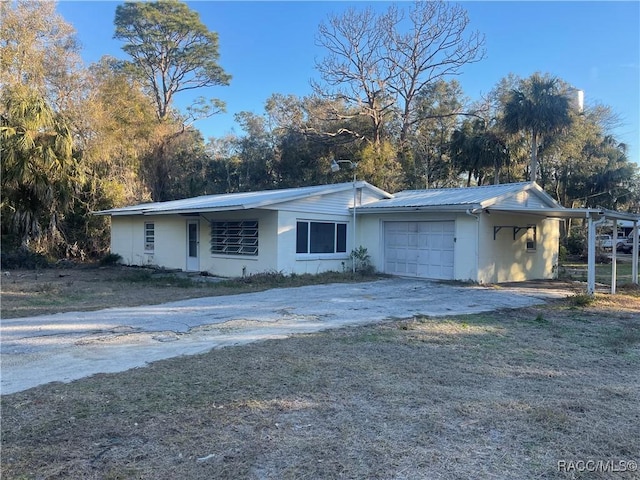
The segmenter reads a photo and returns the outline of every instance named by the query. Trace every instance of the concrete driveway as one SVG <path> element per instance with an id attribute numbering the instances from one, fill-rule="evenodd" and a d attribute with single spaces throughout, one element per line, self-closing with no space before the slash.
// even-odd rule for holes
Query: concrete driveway
<path id="1" fill-rule="evenodd" d="M 560 289 L 460 287 L 422 280 L 395 278 L 359 284 L 336 284 L 272 290 L 256 293 L 202 298 L 142 307 L 118 308 L 89 312 L 78 312 L 5 320 L 0 327 L 1 341 L 1 394 L 8 394 L 53 381 L 67 382 L 98 373 L 119 372 L 161 359 L 204 352 L 215 348 L 351 325 L 369 324 L 395 318 L 407 318 L 415 315 L 444 316 L 527 306 L 566 296 L 572 292 Z"/>

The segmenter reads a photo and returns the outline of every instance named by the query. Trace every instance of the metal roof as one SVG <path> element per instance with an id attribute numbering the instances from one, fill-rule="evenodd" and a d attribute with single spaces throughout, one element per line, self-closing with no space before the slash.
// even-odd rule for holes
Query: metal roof
<path id="1" fill-rule="evenodd" d="M 323 195 L 350 190 L 354 187 L 353 182 L 344 183 L 294 188 L 202 196 L 179 200 L 149 203 L 94 212 L 95 215 L 138 215 L 171 214 L 222 211 L 258 208 L 317 195 Z M 359 188 L 367 188 L 380 195 L 389 198 L 390 194 L 364 181 L 358 181 L 355 185 Z"/>
<path id="2" fill-rule="evenodd" d="M 392 210 L 394 211 L 424 209 L 424 210 L 439 209 L 461 210 L 486 208 L 505 198 L 511 197 L 522 191 L 531 191 L 535 194 L 546 204 L 551 208 L 563 208 L 558 204 L 536 184 L 531 182 L 514 183 L 482 186 L 476 187 L 417 190 L 408 190 L 397 193 L 390 199 L 384 199 L 369 205 L 357 208 L 361 213 Z"/>

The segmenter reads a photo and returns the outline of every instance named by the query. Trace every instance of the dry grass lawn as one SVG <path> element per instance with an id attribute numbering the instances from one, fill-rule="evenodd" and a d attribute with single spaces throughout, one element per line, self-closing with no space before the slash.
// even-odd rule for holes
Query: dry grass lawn
<path id="1" fill-rule="evenodd" d="M 578 298 L 554 302 L 544 306 L 457 317 L 393 320 L 374 326 L 348 328 L 211 351 L 206 354 L 167 360 L 118 374 L 102 374 L 68 384 L 51 384 L 2 397 L 2 479 L 583 479 L 640 478 L 632 463 L 640 460 L 640 292 L 631 289 L 621 296 L 600 295 L 594 305 L 576 306 Z M 586 461 L 610 462 L 608 472 L 577 471 L 595 465 Z M 559 460 L 568 468 L 558 471 Z"/>
<path id="2" fill-rule="evenodd" d="M 4 271 L 1 280 L 2 301 L 1 306 L 2 319 L 58 313 L 68 311 L 88 311 L 112 307 L 137 306 L 202 297 L 254 292 L 273 287 L 292 287 L 314 283 L 343 282 L 373 280 L 362 276 L 329 272 L 325 274 L 315 276 L 309 275 L 285 276 L 275 273 L 221 281 L 207 277 L 137 267 L 115 266 L 103 267 L 86 265 L 61 269 L 57 268 L 34 270 L 16 270 Z"/>

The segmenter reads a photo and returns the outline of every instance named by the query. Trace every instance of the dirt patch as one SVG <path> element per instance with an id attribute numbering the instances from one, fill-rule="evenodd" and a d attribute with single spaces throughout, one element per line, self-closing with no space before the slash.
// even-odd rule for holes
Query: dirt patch
<path id="1" fill-rule="evenodd" d="M 207 354 L 171 359 L 118 374 L 102 374 L 67 384 L 51 384 L 2 397 L 2 478 L 85 478 L 205 479 L 216 478 L 281 479 L 377 478 L 384 479 L 639 478 L 632 464 L 640 460 L 640 296 L 633 292 L 616 297 L 603 296 L 587 307 L 578 307 L 571 298 L 537 307 L 439 319 L 419 317 L 372 326 L 347 328 L 211 351 Z M 599 471 L 579 473 L 570 467 L 590 461 L 602 463 Z"/>

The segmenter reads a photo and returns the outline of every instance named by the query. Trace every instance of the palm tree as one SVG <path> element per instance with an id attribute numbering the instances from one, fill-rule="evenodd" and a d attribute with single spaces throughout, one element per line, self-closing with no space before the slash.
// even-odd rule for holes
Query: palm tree
<path id="1" fill-rule="evenodd" d="M 538 146 L 544 136 L 557 132 L 571 124 L 570 107 L 569 99 L 561 90 L 557 79 L 535 74 L 529 79 L 520 83 L 522 88 L 511 91 L 504 106 L 504 113 L 502 119 L 504 129 L 509 133 L 527 132 L 531 139 L 531 153 L 530 176 L 531 181 L 536 181 L 538 166 Z"/>
<path id="2" fill-rule="evenodd" d="M 3 217 L 3 233 L 11 233 L 24 245 L 41 237 L 46 230 L 50 233 L 56 233 L 60 217 L 71 201 L 78 166 L 72 155 L 72 136 L 65 122 L 53 111 L 44 98 L 23 88 L 4 91 L 0 113 L 1 179 L 2 200 L 0 204 Z"/>
<path id="3" fill-rule="evenodd" d="M 470 186 L 472 176 L 478 180 L 478 186 L 482 184 L 484 179 L 493 168 L 494 184 L 498 184 L 500 179 L 500 172 L 503 166 L 508 163 L 508 152 L 504 141 L 496 130 L 486 129 L 486 122 L 482 120 L 476 120 L 472 122 L 466 120 L 460 128 L 453 132 L 449 146 L 449 152 L 453 161 L 458 167 L 458 173 L 468 172 L 467 187 Z"/>

